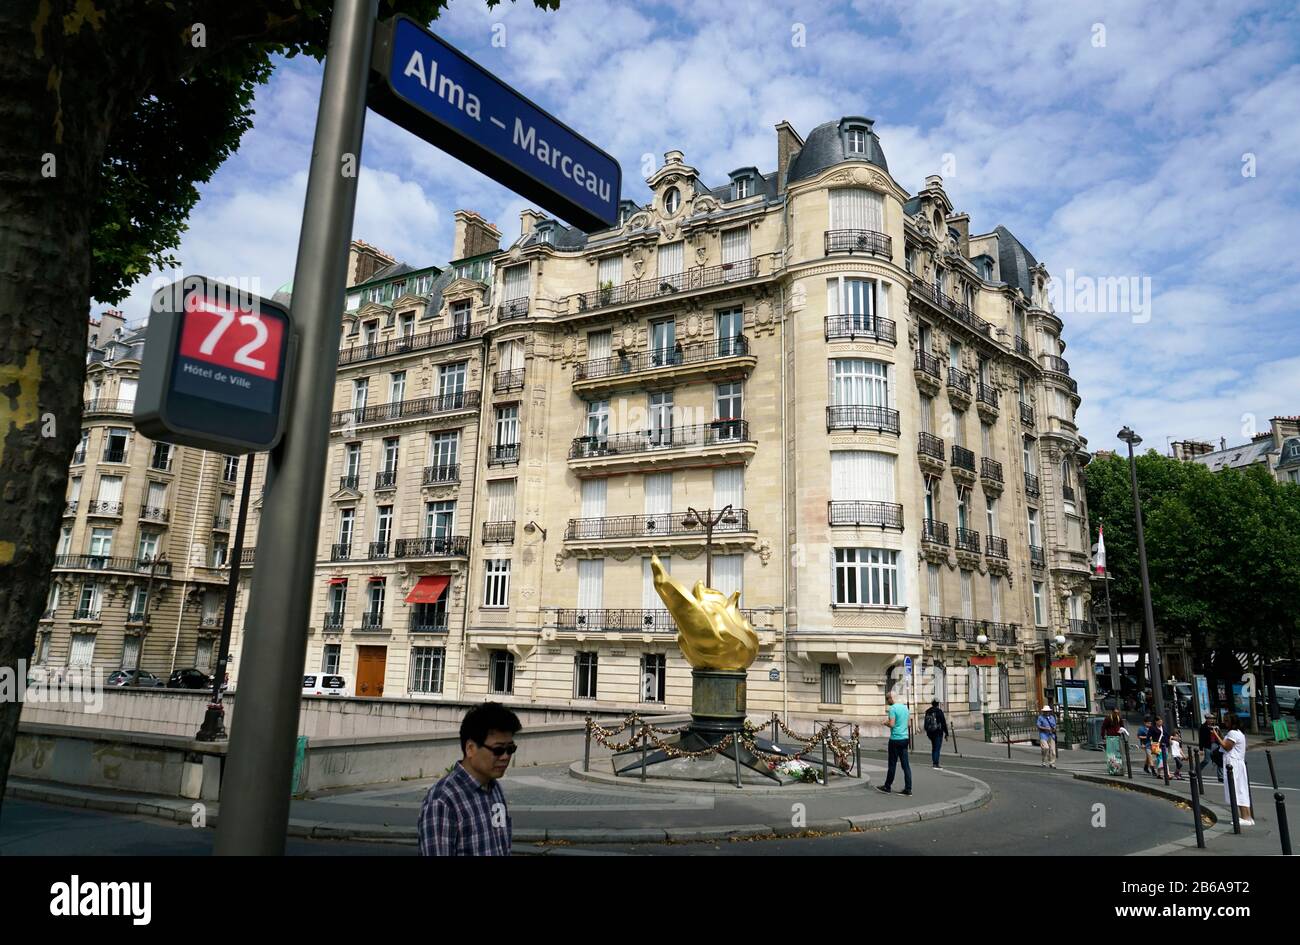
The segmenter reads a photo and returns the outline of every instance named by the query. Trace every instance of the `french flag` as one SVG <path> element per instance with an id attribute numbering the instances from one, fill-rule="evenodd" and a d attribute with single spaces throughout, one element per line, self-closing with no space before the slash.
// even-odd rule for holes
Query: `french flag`
<path id="1" fill-rule="evenodd" d="M 1096 575 L 1104 575 L 1106 566 L 1104 538 L 1104 526 L 1099 523 L 1098 539 L 1094 561 L 1094 567 Z"/>

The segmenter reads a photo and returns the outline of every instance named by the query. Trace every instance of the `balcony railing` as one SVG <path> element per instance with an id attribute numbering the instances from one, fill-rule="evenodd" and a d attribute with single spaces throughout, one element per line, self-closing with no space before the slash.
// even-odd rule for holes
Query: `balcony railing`
<path id="1" fill-rule="evenodd" d="M 144 624 L 145 614 L 143 610 L 136 610 L 132 609 L 127 613 L 126 622 L 129 624 Z"/>
<path id="2" fill-rule="evenodd" d="M 331 551 L 330 556 L 332 561 L 345 561 L 351 559 L 351 543 L 336 543 L 331 545 Z"/>
<path id="3" fill-rule="evenodd" d="M 1068 631 L 1071 635 L 1082 636 L 1092 636 L 1096 635 L 1093 623 L 1088 620 L 1076 618 L 1070 618 L 1068 621 Z"/>
<path id="4" fill-rule="evenodd" d="M 495 372 L 493 376 L 493 391 L 499 393 L 514 390 L 521 390 L 524 386 L 525 370 L 521 368 L 512 370 Z"/>
<path id="5" fill-rule="evenodd" d="M 956 530 L 956 550 L 965 551 L 977 554 L 981 552 L 980 532 L 970 529 L 958 527 Z"/>
<path id="6" fill-rule="evenodd" d="M 872 340 L 892 345 L 896 344 L 896 325 L 894 321 L 881 317 L 873 317 L 866 315 L 825 316 L 825 340 Z"/>
<path id="7" fill-rule="evenodd" d="M 677 627 L 667 609 L 579 609 L 563 608 L 557 610 L 555 621 L 557 629 L 575 631 L 661 632 L 668 633 L 676 632 Z M 741 613 L 753 622 L 757 612 L 743 609 Z"/>
<path id="8" fill-rule="evenodd" d="M 73 615 L 73 619 L 78 620 L 96 620 L 100 619 L 100 610 L 88 608 L 75 608 Z"/>
<path id="9" fill-rule="evenodd" d="M 969 374 L 957 368 L 949 367 L 947 385 L 950 389 L 954 389 L 964 394 L 969 397 L 972 391 L 972 380 Z"/>
<path id="10" fill-rule="evenodd" d="M 392 542 L 385 540 L 383 541 L 373 541 L 369 543 L 368 550 L 368 558 L 371 560 L 384 560 L 389 558 Z"/>
<path id="11" fill-rule="evenodd" d="M 71 465 L 77 465 L 84 464 L 86 460 L 86 450 L 82 449 L 79 449 L 74 451 L 71 461 Z"/>
<path id="12" fill-rule="evenodd" d="M 989 534 L 986 538 L 986 554 L 990 557 L 1005 559 L 1009 558 L 1007 539 Z"/>
<path id="13" fill-rule="evenodd" d="M 937 356 L 918 350 L 916 353 L 914 364 L 915 369 L 931 376 L 937 380 L 941 378 L 941 361 Z"/>
<path id="14" fill-rule="evenodd" d="M 957 618 L 952 618 L 952 623 L 955 636 L 959 639 L 971 644 L 978 644 L 978 638 L 983 632 L 982 622 L 973 619 Z"/>
<path id="15" fill-rule="evenodd" d="M 1033 426 L 1035 422 L 1035 416 L 1033 407 L 1022 401 L 1019 403 L 1021 423 L 1027 426 Z"/>
<path id="16" fill-rule="evenodd" d="M 135 401 L 131 400 L 114 400 L 101 398 L 84 401 L 83 406 L 83 414 L 102 413 L 129 415 L 133 414 Z"/>
<path id="17" fill-rule="evenodd" d="M 1017 644 L 1018 629 L 1017 625 L 991 621 L 984 624 L 985 635 L 989 637 L 990 641 L 1000 646 L 1013 646 Z"/>
<path id="18" fill-rule="evenodd" d="M 349 475 L 341 476 L 339 482 L 339 490 L 359 491 L 359 475 Z"/>
<path id="19" fill-rule="evenodd" d="M 213 526 L 214 530 L 228 531 L 229 529 L 231 520 L 229 515 L 216 515 L 213 520 Z"/>
<path id="20" fill-rule="evenodd" d="M 417 634 L 426 633 L 448 633 L 448 623 L 447 616 L 444 614 L 429 623 L 427 617 L 425 622 L 418 622 L 413 616 L 408 626 L 408 632 Z"/>
<path id="21" fill-rule="evenodd" d="M 88 503 L 87 512 L 92 515 L 109 516 L 121 516 L 123 511 L 123 503 L 119 502 L 107 502 L 100 500 L 93 500 Z"/>
<path id="22" fill-rule="evenodd" d="M 124 463 L 126 460 L 126 448 L 118 448 L 108 447 L 103 450 L 101 461 L 105 463 Z"/>
<path id="23" fill-rule="evenodd" d="M 350 347 L 340 351 L 338 363 L 342 366 L 394 355 L 423 350 L 480 337 L 484 329 L 483 321 L 442 329 L 432 330 L 417 334 L 405 335 L 393 339 Z"/>
<path id="24" fill-rule="evenodd" d="M 713 287 L 756 277 L 758 273 L 758 258 L 753 258 L 710 267 L 697 267 L 675 275 L 650 276 L 643 280 L 629 282 L 576 295 L 578 311 L 586 311 L 602 307 L 651 300 L 681 292 Z"/>
<path id="25" fill-rule="evenodd" d="M 1061 489 L 1064 500 L 1073 503 L 1075 500 L 1075 490 L 1069 483 L 1062 483 Z"/>
<path id="26" fill-rule="evenodd" d="M 222 623 L 222 615 L 218 614 L 208 614 L 206 615 L 201 615 L 198 624 L 201 629 L 211 629 L 220 627 Z"/>
<path id="27" fill-rule="evenodd" d="M 1029 345 L 1023 336 L 1017 335 L 1014 340 L 1014 349 L 1016 353 L 1028 357 L 1032 357 L 1032 353 Z"/>
<path id="28" fill-rule="evenodd" d="M 1040 356 L 1042 367 L 1046 370 L 1068 375 L 1070 372 L 1070 367 L 1067 360 L 1058 356 L 1045 354 Z"/>
<path id="29" fill-rule="evenodd" d="M 921 540 L 945 546 L 949 546 L 949 528 L 946 522 L 923 518 Z"/>
<path id="30" fill-rule="evenodd" d="M 515 521 L 483 522 L 483 543 L 513 543 L 515 536 Z"/>
<path id="31" fill-rule="evenodd" d="M 923 615 L 921 617 L 921 626 L 924 635 L 936 642 L 957 642 L 957 635 L 951 618 L 934 615 Z"/>
<path id="32" fill-rule="evenodd" d="M 529 310 L 529 298 L 519 298 L 502 302 L 497 309 L 497 321 L 502 322 L 527 317 Z"/>
<path id="33" fill-rule="evenodd" d="M 705 424 L 668 427 L 629 433 L 577 437 L 572 441 L 569 459 L 591 458 L 620 454 L 637 453 L 667 449 L 714 445 L 723 443 L 750 442 L 748 421 L 727 419 Z"/>
<path id="34" fill-rule="evenodd" d="M 327 612 L 324 616 L 322 622 L 324 630 L 331 631 L 342 631 L 344 624 L 344 614 L 341 612 Z"/>
<path id="35" fill-rule="evenodd" d="M 999 404 L 999 395 L 997 390 L 991 386 L 983 382 L 978 382 L 977 399 L 979 402 L 992 407 L 997 408 Z"/>
<path id="36" fill-rule="evenodd" d="M 74 500 L 66 502 L 64 513 L 66 515 L 75 515 L 79 505 L 79 501 Z"/>
<path id="37" fill-rule="evenodd" d="M 1003 469 L 1001 463 L 984 456 L 981 460 L 981 476 L 985 479 L 999 483 L 1003 483 Z"/>
<path id="38" fill-rule="evenodd" d="M 992 325 L 979 317 L 964 303 L 952 298 L 941 292 L 933 284 L 918 280 L 911 282 L 911 290 L 934 306 L 950 315 L 977 333 L 992 336 Z"/>
<path id="39" fill-rule="evenodd" d="M 383 623 L 383 614 L 379 613 L 367 612 L 362 615 L 360 625 L 357 629 L 364 632 L 382 632 L 384 628 Z"/>
<path id="40" fill-rule="evenodd" d="M 518 464 L 519 460 L 520 444 L 497 444 L 489 447 L 488 462 L 489 466 Z"/>
<path id="41" fill-rule="evenodd" d="M 245 548 L 241 549 L 240 562 L 240 567 L 253 567 L 255 563 L 256 548 Z"/>
<path id="42" fill-rule="evenodd" d="M 1045 557 L 1044 550 L 1041 546 L 1031 545 L 1029 547 L 1031 566 L 1038 568 L 1045 568 Z"/>
<path id="43" fill-rule="evenodd" d="M 160 507 L 145 506 L 141 510 L 140 518 L 144 520 L 164 523 L 169 520 L 169 509 Z"/>
<path id="44" fill-rule="evenodd" d="M 918 439 L 918 453 L 933 458 L 941 463 L 945 461 L 944 440 L 930 433 L 920 432 Z"/>
<path id="45" fill-rule="evenodd" d="M 1040 497 L 1041 491 L 1039 479 L 1036 475 L 1027 472 L 1024 474 L 1026 495 L 1032 497 Z"/>
<path id="46" fill-rule="evenodd" d="M 596 359 L 577 363 L 574 370 L 574 381 L 600 379 L 644 372 L 666 367 L 696 364 L 749 355 L 749 341 L 745 335 L 695 345 L 685 348 L 658 348 L 628 356 Z"/>
<path id="47" fill-rule="evenodd" d="M 829 525 L 838 525 L 873 526 L 877 527 L 903 529 L 903 505 L 895 503 L 857 500 L 833 500 L 828 503 Z"/>
<path id="48" fill-rule="evenodd" d="M 398 473 L 396 469 L 380 471 L 376 473 L 374 490 L 382 490 L 395 489 L 397 486 Z"/>
<path id="49" fill-rule="evenodd" d="M 422 480 L 423 485 L 433 485 L 443 483 L 453 483 L 459 481 L 459 464 L 446 464 L 448 465 L 424 466 Z"/>
<path id="50" fill-rule="evenodd" d="M 152 566 L 156 575 L 166 577 L 171 575 L 171 563 L 164 561 L 154 562 L 152 558 L 116 557 L 93 555 L 66 555 L 56 555 L 54 569 L 99 570 L 138 573 L 149 573 Z"/>
<path id="51" fill-rule="evenodd" d="M 393 557 L 400 558 L 431 557 L 467 557 L 469 552 L 469 536 L 438 536 L 434 537 L 396 539 Z"/>
<path id="52" fill-rule="evenodd" d="M 636 538 L 681 535 L 704 537 L 704 530 L 690 513 L 662 513 L 656 514 L 569 519 L 566 527 L 565 540 L 571 541 Z M 713 529 L 713 535 L 743 533 L 752 531 L 746 509 L 733 509 L 729 521 L 720 521 Z M 713 510 L 706 510 L 703 514 L 713 517 Z"/>
<path id="53" fill-rule="evenodd" d="M 975 454 L 971 450 L 954 444 L 952 448 L 951 457 L 951 462 L 953 467 L 974 473 L 976 469 L 975 462 Z"/>
<path id="54" fill-rule="evenodd" d="M 883 433 L 900 434 L 900 419 L 898 410 L 884 407 L 863 405 L 833 405 L 826 408 L 828 431 L 839 430 L 873 430 Z"/>
<path id="55" fill-rule="evenodd" d="M 450 394 L 405 400 L 398 402 L 351 409 L 334 412 L 331 419 L 331 428 L 338 428 L 350 425 L 393 421 L 403 419 L 435 415 L 441 413 L 478 409 L 481 393 L 475 389 Z"/>
<path id="56" fill-rule="evenodd" d="M 888 259 L 892 257 L 892 238 L 887 234 L 872 230 L 854 229 L 836 229 L 824 231 L 824 253 L 828 255 L 839 252 L 872 255 Z"/>

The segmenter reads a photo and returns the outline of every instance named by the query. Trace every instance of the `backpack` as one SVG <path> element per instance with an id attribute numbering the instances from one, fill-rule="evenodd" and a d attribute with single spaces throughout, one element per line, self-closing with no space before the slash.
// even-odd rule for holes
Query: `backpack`
<path id="1" fill-rule="evenodd" d="M 933 735 L 941 732 L 943 727 L 939 720 L 937 712 L 932 709 L 927 711 L 924 720 L 924 730 L 929 735 Z"/>

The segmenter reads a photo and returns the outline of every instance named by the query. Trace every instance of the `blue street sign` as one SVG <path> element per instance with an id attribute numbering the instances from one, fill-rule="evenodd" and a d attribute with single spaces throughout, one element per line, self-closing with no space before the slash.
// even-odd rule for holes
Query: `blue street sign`
<path id="1" fill-rule="evenodd" d="M 904 662 L 905 674 L 910 677 L 912 675 L 913 667 L 913 661 L 910 656 L 906 656 Z"/>
<path id="2" fill-rule="evenodd" d="M 617 224 L 622 172 L 616 160 L 410 18 L 398 16 L 377 26 L 368 103 L 372 109 L 587 232 Z"/>

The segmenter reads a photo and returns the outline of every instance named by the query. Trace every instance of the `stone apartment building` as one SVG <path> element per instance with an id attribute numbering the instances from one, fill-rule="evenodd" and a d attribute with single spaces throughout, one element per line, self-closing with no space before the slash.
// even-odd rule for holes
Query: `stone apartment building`
<path id="1" fill-rule="evenodd" d="M 1280 482 L 1300 483 L 1300 416 L 1271 417 L 1269 429 L 1253 436 L 1249 443 L 1228 448 L 1223 439 L 1217 451 L 1210 442 L 1192 440 L 1174 441 L 1171 445 L 1171 455 L 1177 459 L 1199 463 L 1217 471 L 1226 468 L 1241 468 L 1260 463 Z"/>

